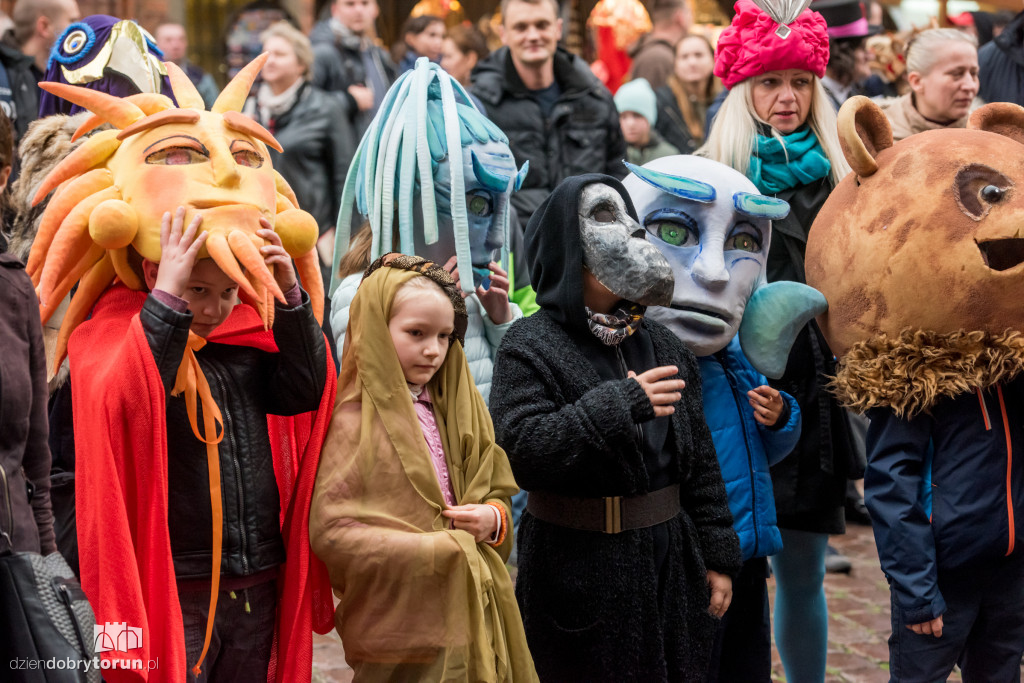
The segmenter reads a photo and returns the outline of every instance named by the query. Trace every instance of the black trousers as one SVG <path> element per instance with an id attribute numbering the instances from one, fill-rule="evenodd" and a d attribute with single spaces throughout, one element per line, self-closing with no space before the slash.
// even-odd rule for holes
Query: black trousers
<path id="1" fill-rule="evenodd" d="M 232 591 L 220 590 L 211 641 L 198 678 L 192 674 L 191 669 L 201 653 L 205 637 L 210 596 L 209 590 L 179 590 L 185 635 L 188 672 L 187 683 L 250 683 L 266 681 L 273 643 L 276 618 L 277 596 L 276 581 L 272 580 L 243 590 L 234 591 L 235 598 L 231 598 Z"/>
<path id="2" fill-rule="evenodd" d="M 912 632 L 901 618 L 896 604 L 892 602 L 892 633 L 889 639 L 891 682 L 908 683 L 929 683 L 946 680 L 955 664 L 959 664 L 964 683 L 1011 683 L 1020 681 L 1020 666 L 1024 645 L 1024 561 L 1019 555 L 999 561 L 988 567 L 954 572 L 939 572 L 938 584 L 947 608 L 943 616 L 943 630 L 941 638 Z"/>
<path id="3" fill-rule="evenodd" d="M 730 606 L 719 625 L 712 653 L 707 679 L 708 683 L 768 683 L 771 679 L 771 639 L 769 601 L 767 588 L 768 566 L 766 557 L 748 559 L 743 565 L 740 573 L 733 582 L 733 597 Z"/>

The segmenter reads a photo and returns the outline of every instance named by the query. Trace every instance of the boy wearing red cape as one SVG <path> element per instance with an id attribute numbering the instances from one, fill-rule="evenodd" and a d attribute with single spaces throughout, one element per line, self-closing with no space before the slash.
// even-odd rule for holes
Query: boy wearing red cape
<path id="1" fill-rule="evenodd" d="M 171 64 L 166 65 L 179 107 L 160 94 L 119 98 L 66 85 L 42 85 L 95 113 L 79 132 L 109 122 L 117 129 L 96 134 L 58 165 L 38 189 L 37 201 L 54 189 L 28 262 L 45 318 L 53 316 L 73 285 L 78 287 L 64 315 L 55 361 L 70 360 L 77 461 L 76 496 L 82 585 L 97 615 L 97 648 L 106 681 L 310 681 L 313 629 L 324 634 L 333 626 L 333 606 L 325 569 L 309 550 L 308 512 L 320 450 L 335 391 L 334 369 L 318 321 L 322 316 L 323 289 L 315 259 L 316 223 L 297 207 L 290 188 L 270 166 L 267 146 L 280 147 L 268 132 L 237 113 L 264 57 L 242 71 L 208 112 L 188 78 Z M 306 290 L 298 285 L 293 257 Z"/>

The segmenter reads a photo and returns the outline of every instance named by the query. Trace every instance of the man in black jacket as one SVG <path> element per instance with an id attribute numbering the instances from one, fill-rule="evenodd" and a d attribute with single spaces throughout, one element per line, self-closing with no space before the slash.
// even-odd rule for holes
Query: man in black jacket
<path id="1" fill-rule="evenodd" d="M 517 165 L 529 160 L 530 170 L 521 189 L 511 197 L 521 225 L 525 226 L 534 212 L 554 188 L 567 177 L 590 172 L 605 173 L 621 180 L 627 172 L 623 164 L 626 149 L 612 95 L 592 73 L 584 60 L 557 46 L 563 30 L 556 0 L 503 0 L 501 35 L 505 45 L 479 64 L 473 72 L 472 92 L 483 102 L 488 116 L 508 137 Z"/>
<path id="2" fill-rule="evenodd" d="M 338 93 L 346 103 L 350 118 L 353 123 L 356 143 L 368 126 L 381 103 L 385 94 L 396 77 L 396 69 L 386 51 L 376 45 L 370 37 L 379 9 L 376 0 L 334 0 L 331 9 L 331 17 L 316 24 L 310 34 L 314 52 L 313 84 L 322 90 Z"/>
<path id="3" fill-rule="evenodd" d="M 987 102 L 1009 102 L 1024 106 L 1024 12 L 1020 12 L 1006 27 L 1000 35 L 980 49 L 978 54 L 980 86 L 978 96 Z"/>

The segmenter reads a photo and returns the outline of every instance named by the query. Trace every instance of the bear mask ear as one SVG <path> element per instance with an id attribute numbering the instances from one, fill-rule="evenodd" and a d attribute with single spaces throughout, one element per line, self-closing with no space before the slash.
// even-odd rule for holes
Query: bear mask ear
<path id="1" fill-rule="evenodd" d="M 1016 104 L 1008 103 L 990 103 L 978 108 L 970 115 L 967 125 L 968 129 L 984 131 L 1002 135 L 1024 144 L 1024 108 Z"/>
<path id="2" fill-rule="evenodd" d="M 887 118 L 878 106 L 865 96 L 855 96 L 846 101 L 842 106 L 837 117 L 839 138 L 844 155 L 853 170 L 858 176 L 865 177 L 874 174 L 878 168 L 875 159 L 879 153 L 893 145 L 891 126 Z"/>

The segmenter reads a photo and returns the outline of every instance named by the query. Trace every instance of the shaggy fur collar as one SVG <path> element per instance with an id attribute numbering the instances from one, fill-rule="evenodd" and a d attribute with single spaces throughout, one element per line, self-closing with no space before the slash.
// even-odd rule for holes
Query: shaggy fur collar
<path id="1" fill-rule="evenodd" d="M 928 410 L 939 400 L 1011 380 L 1024 370 L 1024 334 L 1009 330 L 998 336 L 979 331 L 943 334 L 907 329 L 894 338 L 881 334 L 869 340 L 855 344 L 841 360 L 837 374 L 830 382 L 829 387 L 844 405 L 860 412 L 876 407 L 888 407 L 901 417 L 912 417 Z"/>

